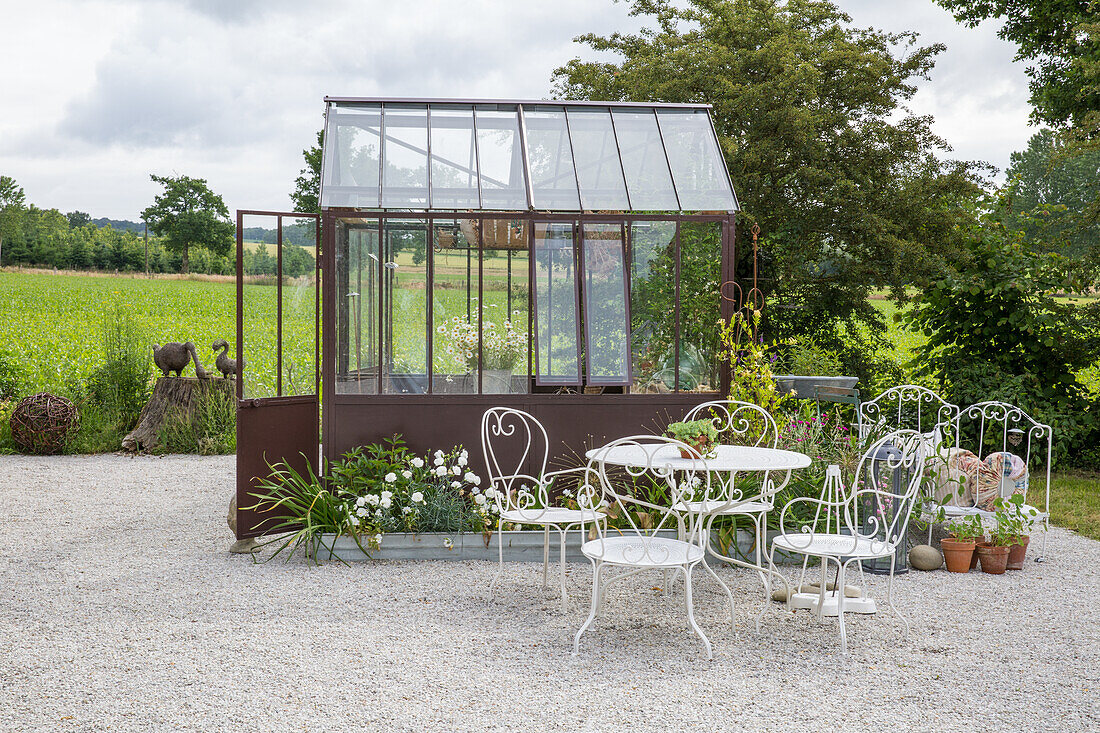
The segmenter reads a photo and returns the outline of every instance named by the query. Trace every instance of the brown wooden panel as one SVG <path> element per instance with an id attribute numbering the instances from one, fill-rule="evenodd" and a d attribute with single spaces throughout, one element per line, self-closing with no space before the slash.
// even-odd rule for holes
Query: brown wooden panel
<path id="1" fill-rule="evenodd" d="M 250 494 L 255 490 L 257 478 L 269 475 L 269 465 L 283 460 L 296 470 L 303 472 L 309 467 L 317 472 L 319 430 L 318 401 L 316 396 L 304 396 L 239 401 L 237 413 L 237 539 L 258 536 L 273 523 L 271 517 L 245 508 L 256 504 L 256 499 Z"/>

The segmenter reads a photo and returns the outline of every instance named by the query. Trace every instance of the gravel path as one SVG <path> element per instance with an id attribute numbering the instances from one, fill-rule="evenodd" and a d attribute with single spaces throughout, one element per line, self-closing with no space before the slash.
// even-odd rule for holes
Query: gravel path
<path id="1" fill-rule="evenodd" d="M 610 591 L 609 612 L 583 639 L 579 657 L 570 657 L 572 635 L 585 614 L 579 607 L 563 617 L 553 593 L 538 588 L 538 565 L 510 564 L 496 604 L 485 601 L 493 564 L 474 561 L 307 566 L 300 560 L 259 564 L 227 552 L 231 539 L 224 520 L 234 469 L 233 458 L 0 457 L 0 499 L 7 512 L 0 524 L 0 730 L 257 730 L 348 730 L 360 725 L 383 731 L 668 729 L 673 730 L 792 730 L 797 729 L 983 731 L 1100 730 L 1100 544 L 1058 529 L 1051 532 L 1047 562 L 1007 576 L 911 572 L 896 581 L 895 596 L 914 628 L 903 640 L 897 618 L 849 616 L 849 657 L 838 655 L 835 618 L 820 625 L 805 612 L 790 617 L 774 606 L 759 637 L 751 623 L 762 603 L 757 580 L 746 571 L 721 570 L 741 600 L 735 630 L 721 622 L 722 600 L 706 578 L 698 582 L 697 612 L 715 647 L 715 661 L 703 661 L 701 646 L 683 622 L 679 594 L 663 597 L 652 589 L 656 576 L 626 581 Z M 571 581 L 576 598 L 587 598 L 588 566 L 576 566 Z"/>

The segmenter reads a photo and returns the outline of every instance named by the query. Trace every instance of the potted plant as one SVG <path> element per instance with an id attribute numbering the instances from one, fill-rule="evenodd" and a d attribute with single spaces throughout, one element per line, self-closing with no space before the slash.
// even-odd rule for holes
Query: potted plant
<path id="1" fill-rule="evenodd" d="M 1007 525 L 999 521 L 988 530 L 989 542 L 978 545 L 977 552 L 983 572 L 991 574 L 1003 574 L 1007 568 L 1009 552 L 1009 547 L 1015 539 Z"/>
<path id="2" fill-rule="evenodd" d="M 436 328 L 445 343 L 444 351 L 467 370 L 468 391 L 477 391 L 477 378 L 479 363 L 481 368 L 481 390 L 483 394 L 506 394 L 512 392 L 512 377 L 515 369 L 524 359 L 527 352 L 527 334 L 516 330 L 513 323 L 505 319 L 500 327 L 491 320 L 485 320 L 483 331 L 465 316 L 461 315 L 452 318 L 445 324 Z"/>
<path id="3" fill-rule="evenodd" d="M 680 447 L 681 458 L 712 458 L 715 454 L 718 441 L 718 432 L 710 418 L 700 420 L 676 422 L 670 424 L 664 434 L 692 447 L 693 452 Z"/>
<path id="4" fill-rule="evenodd" d="M 951 536 L 941 540 L 941 548 L 943 552 L 948 572 L 965 573 L 972 569 L 975 553 L 976 543 L 984 538 L 985 530 L 980 519 L 976 514 L 969 517 L 956 519 L 945 526 Z"/>
<path id="5" fill-rule="evenodd" d="M 1009 551 L 1006 569 L 1011 570 L 1022 570 L 1029 541 L 1029 536 L 1033 523 L 1033 517 L 1024 511 L 1023 496 L 1019 494 L 1014 494 L 1007 499 L 998 497 L 995 501 L 996 517 L 999 526 L 1003 526 L 1009 541 Z"/>

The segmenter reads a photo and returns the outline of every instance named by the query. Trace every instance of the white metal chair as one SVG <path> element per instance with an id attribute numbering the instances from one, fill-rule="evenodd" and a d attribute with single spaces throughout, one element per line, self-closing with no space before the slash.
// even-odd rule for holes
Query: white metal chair
<path id="1" fill-rule="evenodd" d="M 566 585 L 566 548 L 567 532 L 578 528 L 583 542 L 586 524 L 599 524 L 607 516 L 589 502 L 594 492 L 587 480 L 588 466 L 548 472 L 549 442 L 545 428 L 534 416 L 521 410 L 504 407 L 492 407 L 483 414 L 481 432 L 482 446 L 489 479 L 490 499 L 495 501 L 499 520 L 497 533 L 499 558 L 498 570 L 489 586 L 490 599 L 503 571 L 504 524 L 535 525 L 544 527 L 543 587 L 547 587 L 549 558 L 550 528 L 557 530 L 560 542 L 560 586 L 562 610 L 568 610 Z M 579 473 L 578 509 L 550 504 L 550 487 L 556 477 Z M 530 472 L 524 470 L 529 464 Z"/>
<path id="2" fill-rule="evenodd" d="M 764 409 L 755 404 L 733 400 L 719 400 L 702 403 L 691 409 L 684 417 L 684 421 L 710 419 L 724 442 L 757 447 L 777 448 L 778 429 L 773 417 Z M 768 472 L 763 472 L 760 494 L 751 500 L 729 503 L 726 496 L 712 501 L 708 505 L 700 502 L 681 503 L 673 508 L 683 514 L 736 517 L 745 516 L 752 520 L 755 531 L 755 557 L 757 566 L 761 566 L 762 554 L 766 552 L 765 522 L 767 513 L 773 510 L 776 487 Z M 727 478 L 731 491 L 737 477 L 732 475 Z M 716 511 L 716 505 L 725 502 L 725 508 Z M 765 575 L 761 573 L 761 581 L 767 585 Z"/>
<path id="3" fill-rule="evenodd" d="M 997 401 L 986 401 L 963 408 L 955 420 L 941 426 L 946 433 L 954 432 L 954 445 L 961 447 L 973 447 L 972 451 L 982 464 L 989 455 L 995 453 L 1009 453 L 1020 457 L 1028 474 L 1019 480 L 1011 479 L 1009 463 L 1002 461 L 1002 473 L 994 479 L 996 495 L 1006 499 L 1016 492 L 1023 495 L 1025 513 L 1044 526 L 1043 544 L 1036 562 L 1045 560 L 1046 541 L 1049 528 L 1049 509 L 1053 432 L 1051 426 L 1038 422 L 1014 405 Z M 947 518 L 976 515 L 987 519 L 996 513 L 987 502 L 983 502 L 978 485 L 983 473 L 992 469 L 974 467 L 969 473 L 974 490 L 955 496 L 950 502 L 939 505 Z M 1035 457 L 1044 462 L 1045 481 L 1043 509 L 1027 504 L 1030 484 L 1030 470 Z"/>
<path id="4" fill-rule="evenodd" d="M 779 552 L 804 556 L 801 580 L 794 587 L 801 588 L 810 557 L 819 558 L 821 566 L 817 612 L 819 619 L 824 616 L 828 572 L 832 563 L 838 569 L 834 589 L 842 652 L 847 652 L 847 636 L 844 622 L 846 572 L 854 562 L 862 578 L 861 561 L 890 557 L 890 567 L 886 603 L 903 622 L 907 635 L 910 625 L 892 603 L 892 590 L 896 553 L 905 543 L 907 526 L 922 479 L 925 461 L 923 436 L 915 430 L 902 430 L 889 433 L 871 444 L 861 459 L 849 485 L 843 486 L 839 466 L 829 465 L 821 498 L 798 497 L 787 503 L 780 514 L 780 534 L 773 539 L 768 568 L 774 572 L 774 553 Z M 808 505 L 813 512 L 812 521 L 797 520 L 791 512 L 801 505 Z M 761 618 L 768 608 L 766 604 L 757 620 L 758 631 Z M 791 590 L 788 586 L 787 605 L 791 607 Z"/>
<path id="5" fill-rule="evenodd" d="M 712 658 L 711 643 L 695 620 L 692 596 L 692 570 L 705 558 L 707 542 L 705 522 L 693 522 L 685 536 L 677 537 L 677 515 L 672 507 L 685 501 L 711 501 L 719 498 L 712 484 L 701 459 L 679 457 L 680 448 L 691 450 L 685 443 L 662 436 L 633 436 L 614 441 L 597 450 L 589 464 L 590 472 L 598 477 L 601 496 L 627 520 L 629 527 L 614 530 L 614 535 L 597 523 L 598 537 L 582 545 L 582 553 L 591 561 L 593 568 L 593 587 L 590 613 L 574 638 L 574 654 L 578 653 L 580 639 L 603 607 L 607 587 L 612 583 L 648 570 L 665 572 L 678 570 L 684 572 L 685 600 L 688 622 L 705 646 L 707 658 Z M 628 477 L 648 476 L 666 484 L 669 501 L 658 504 L 632 492 L 626 483 L 616 485 L 622 478 L 624 469 Z M 625 468 L 614 467 L 609 471 L 608 456 L 613 451 L 629 451 L 634 457 Z M 656 516 L 647 528 L 638 525 L 631 510 L 648 512 Z M 669 456 L 675 457 L 676 469 L 669 465 Z"/>

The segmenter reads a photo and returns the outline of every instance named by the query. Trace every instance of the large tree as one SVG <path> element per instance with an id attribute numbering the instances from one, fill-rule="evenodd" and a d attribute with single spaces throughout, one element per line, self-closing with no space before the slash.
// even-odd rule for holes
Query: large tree
<path id="1" fill-rule="evenodd" d="M 166 249 L 182 254 L 181 272 L 189 273 L 189 250 L 193 247 L 205 248 L 218 255 L 227 255 L 231 249 L 234 239 L 234 226 L 229 220 L 229 212 L 221 196 L 211 191 L 205 179 L 197 179 L 184 176 L 172 177 L 151 175 L 151 179 L 164 187 L 163 192 L 156 197 L 154 203 L 142 212 L 142 217 L 156 235 L 160 236 Z"/>
<path id="2" fill-rule="evenodd" d="M 5 237 L 10 237 L 20 230 L 26 212 L 24 191 L 12 177 L 0 175 L 0 264 L 2 264 L 2 248 Z"/>
<path id="3" fill-rule="evenodd" d="M 941 45 L 918 47 L 916 34 L 854 29 L 848 16 L 827 0 L 693 0 L 675 5 L 667 0 L 633 0 L 630 14 L 650 19 L 639 34 L 585 35 L 575 39 L 599 52 L 605 61 L 572 60 L 554 72 L 555 91 L 567 98 L 712 103 L 715 125 L 742 205 L 741 232 L 754 222 L 761 225 L 773 335 L 811 334 L 850 352 L 868 350 L 851 344 L 866 332 L 881 333 L 885 324 L 867 299 L 871 288 L 888 287 L 900 298 L 904 288 L 950 258 L 952 226 L 971 215 L 964 205 L 978 190 L 969 164 L 944 164 L 938 157 L 948 146 L 931 131 L 931 118 L 909 115 L 903 105 L 915 92 L 915 79 L 928 78 Z"/>
<path id="4" fill-rule="evenodd" d="M 295 189 L 290 195 L 295 211 L 301 212 L 320 213 L 320 205 L 319 201 L 321 168 L 324 131 L 317 132 L 317 144 L 303 150 L 305 165 L 295 181 Z"/>
<path id="5" fill-rule="evenodd" d="M 1091 256 L 1094 261 L 1100 262 L 1100 223 L 1082 221 L 1079 215 L 1094 202 L 1100 182 L 1100 149 L 1068 152 L 1066 143 L 1050 129 L 1043 129 L 1032 136 L 1026 150 L 1012 153 L 1008 171 L 1004 210 L 1013 218 L 1010 223 L 1023 231 L 1027 243 L 1036 251 L 1055 251 L 1075 259 Z"/>

